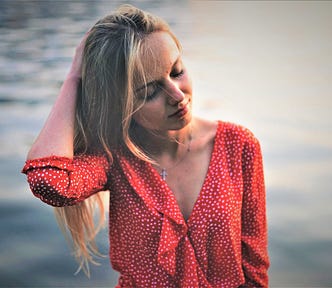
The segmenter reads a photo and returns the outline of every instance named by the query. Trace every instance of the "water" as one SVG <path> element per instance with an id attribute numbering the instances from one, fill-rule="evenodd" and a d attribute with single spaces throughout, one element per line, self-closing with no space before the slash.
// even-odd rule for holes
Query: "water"
<path id="1" fill-rule="evenodd" d="M 271 287 L 332 287 L 332 231 L 329 224 L 332 214 L 330 207 L 332 180 L 332 123 L 330 113 L 332 106 L 332 16 L 332 2 L 305 1 L 283 2 L 163 1 L 132 1 L 133 4 L 156 13 L 168 20 L 184 45 L 184 57 L 194 79 L 195 112 L 200 116 L 237 122 L 249 127 L 261 141 L 264 157 L 267 192 L 267 202 L 269 226 L 269 248 L 271 261 L 270 278 Z M 1 247 L 0 254 L 0 287 L 114 287 L 118 276 L 110 267 L 108 257 L 100 260 L 101 266 L 93 267 L 91 279 L 86 279 L 83 274 L 73 275 L 77 267 L 63 238 L 54 220 L 52 209 L 31 196 L 24 177 L 20 173 L 27 151 L 46 118 L 70 64 L 74 49 L 82 34 L 99 18 L 118 5 L 121 1 L 0 1 L 0 215 Z M 98 243 L 101 251 L 106 255 L 108 250 L 107 229 L 98 236 Z"/>

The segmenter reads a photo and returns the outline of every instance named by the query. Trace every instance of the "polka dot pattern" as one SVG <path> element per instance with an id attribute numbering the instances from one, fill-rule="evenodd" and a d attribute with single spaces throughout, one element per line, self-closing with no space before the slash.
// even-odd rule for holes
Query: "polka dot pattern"
<path id="1" fill-rule="evenodd" d="M 265 209 L 265 191 L 260 144 L 250 131 L 240 126 L 219 121 L 218 128 L 208 172 L 204 183 L 189 219 L 185 221 L 174 196 L 171 190 L 151 165 L 121 151 L 115 154 L 114 161 L 111 166 L 104 156 L 76 156 L 72 159 L 53 157 L 28 161 L 22 171 L 27 174 L 31 189 L 36 196 L 47 203 L 56 206 L 72 205 L 98 191 L 106 189 L 110 189 L 110 208 L 109 223 L 110 257 L 113 268 L 121 273 L 118 287 L 268 287 L 267 271 L 269 264 L 267 249 L 267 233 Z"/>
<path id="2" fill-rule="evenodd" d="M 109 170 L 109 163 L 104 156 L 79 155 L 72 159 L 62 157 L 54 156 L 27 161 L 22 171 L 27 174 L 27 179 L 29 183 L 31 191 L 40 199 L 50 205 L 58 207 L 72 205 L 85 199 L 95 193 L 106 189 L 107 178 L 107 174 Z"/>

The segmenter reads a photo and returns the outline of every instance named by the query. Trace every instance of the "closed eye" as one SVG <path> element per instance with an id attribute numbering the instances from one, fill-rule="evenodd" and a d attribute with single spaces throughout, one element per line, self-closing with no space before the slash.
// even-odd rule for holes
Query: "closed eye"
<path id="1" fill-rule="evenodd" d="M 155 83 L 156 84 L 150 85 L 150 86 L 147 90 L 146 97 L 147 98 L 145 98 L 147 102 L 154 100 L 160 91 L 160 87 L 159 85 Z"/>
<path id="2" fill-rule="evenodd" d="M 183 69 L 178 72 L 174 71 L 169 75 L 173 78 L 180 78 L 184 73 L 184 69 Z"/>

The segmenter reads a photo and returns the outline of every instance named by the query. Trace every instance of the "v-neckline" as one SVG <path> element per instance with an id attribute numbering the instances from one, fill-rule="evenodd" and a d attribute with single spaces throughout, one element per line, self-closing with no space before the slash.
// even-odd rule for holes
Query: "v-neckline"
<path id="1" fill-rule="evenodd" d="M 213 142 L 213 146 L 210 158 L 208 167 L 204 180 L 197 197 L 192 208 L 188 218 L 186 219 L 183 214 L 181 210 L 178 202 L 174 194 L 174 193 L 166 181 L 162 179 L 162 178 L 159 172 L 155 169 L 151 163 L 146 162 L 148 166 L 153 172 L 156 178 L 159 183 L 165 185 L 163 186 L 167 188 L 168 196 L 173 198 L 174 202 L 175 204 L 176 202 L 176 208 L 181 216 L 184 222 L 188 225 L 193 221 L 192 219 L 195 211 L 198 209 L 197 207 L 201 201 L 201 199 L 203 196 L 204 189 L 207 184 L 208 179 L 210 178 L 210 174 L 212 173 L 211 168 L 212 164 L 215 160 L 215 159 L 217 152 L 217 143 L 216 139 L 217 139 L 220 133 L 221 127 L 221 123 L 222 122 L 218 121 L 218 125 L 216 131 Z"/>

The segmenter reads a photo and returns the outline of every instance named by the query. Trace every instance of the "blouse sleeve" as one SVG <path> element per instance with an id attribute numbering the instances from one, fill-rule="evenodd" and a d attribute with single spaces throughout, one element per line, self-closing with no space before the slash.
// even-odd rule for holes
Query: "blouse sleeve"
<path id="1" fill-rule="evenodd" d="M 268 276 L 267 272 L 269 265 L 269 261 L 267 247 L 267 232 L 265 188 L 261 149 L 258 140 L 251 134 L 249 140 L 245 143 L 242 154 L 243 187 L 244 187 L 243 195 L 242 218 L 242 234 L 241 238 L 242 248 L 242 264 L 246 281 L 244 287 L 268 287 Z"/>
<path id="2" fill-rule="evenodd" d="M 46 203 L 57 207 L 73 205 L 87 198 L 95 193 L 106 189 L 107 177 L 110 164 L 105 156 L 87 155 L 76 156 L 72 159 L 64 157 L 53 156 L 26 161 L 22 171 L 27 175 L 27 180 L 34 195 Z"/>

